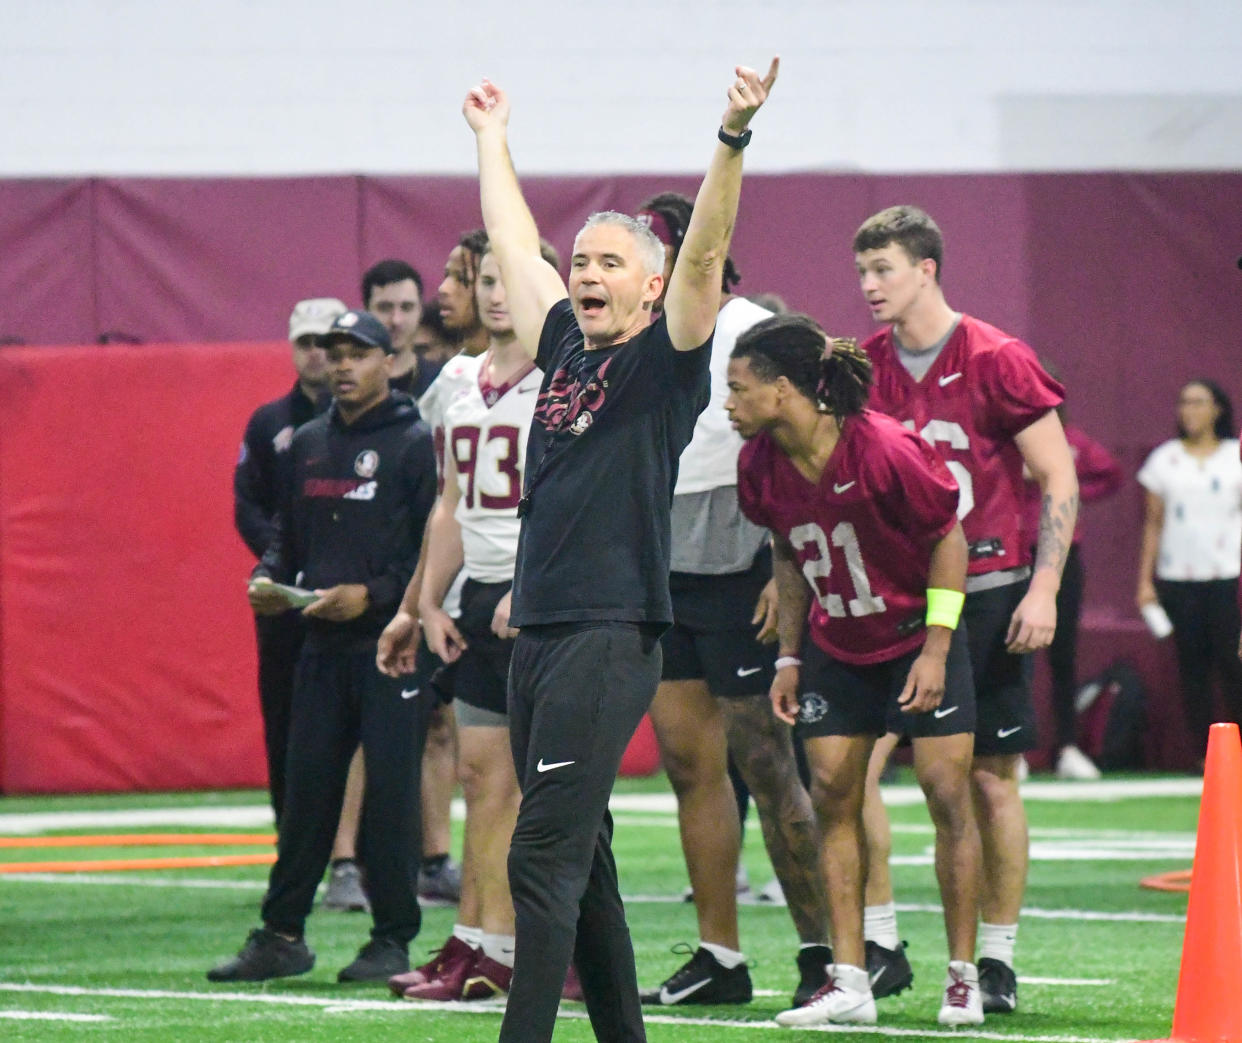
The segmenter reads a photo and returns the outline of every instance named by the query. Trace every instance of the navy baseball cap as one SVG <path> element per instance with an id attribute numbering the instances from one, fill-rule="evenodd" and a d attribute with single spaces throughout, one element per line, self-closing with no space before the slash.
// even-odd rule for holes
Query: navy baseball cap
<path id="1" fill-rule="evenodd" d="M 347 339 L 368 347 L 379 348 L 389 355 L 395 352 L 387 329 L 380 320 L 366 310 L 349 310 L 336 317 L 326 332 L 318 340 L 325 347 L 340 339 Z"/>

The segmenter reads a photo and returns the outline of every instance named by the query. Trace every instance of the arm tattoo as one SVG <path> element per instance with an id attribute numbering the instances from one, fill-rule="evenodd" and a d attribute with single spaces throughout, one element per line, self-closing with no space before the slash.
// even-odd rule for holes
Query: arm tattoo
<path id="1" fill-rule="evenodd" d="M 1046 568 L 1053 569 L 1058 577 L 1062 573 L 1072 541 L 1079 503 L 1079 498 L 1076 491 L 1072 496 L 1054 505 L 1052 495 L 1045 493 L 1042 498 L 1035 563 L 1035 570 Z"/>

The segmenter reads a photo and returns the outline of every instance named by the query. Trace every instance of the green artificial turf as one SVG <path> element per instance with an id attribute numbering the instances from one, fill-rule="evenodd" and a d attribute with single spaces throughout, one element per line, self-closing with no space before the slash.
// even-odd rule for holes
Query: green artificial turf
<path id="1" fill-rule="evenodd" d="M 238 867 L 0 878 L 0 1040 L 235 1041 L 480 1041 L 496 1039 L 501 1014 L 496 1009 L 430 1010 L 391 999 L 383 986 L 339 986 L 334 976 L 367 938 L 366 915 L 316 911 L 306 932 L 318 964 L 308 976 L 256 985 L 214 986 L 203 972 L 238 949 L 256 921 L 266 868 Z M 1122 1041 L 1169 1036 L 1184 929 L 1186 895 L 1140 889 L 1141 876 L 1189 866 L 1196 826 L 1198 797 L 1188 796 L 1028 802 L 1033 858 L 1017 957 L 1020 1009 L 1016 1015 L 990 1017 L 982 1033 L 943 1031 L 936 1024 L 945 961 L 942 925 L 929 855 L 932 838 L 926 811 L 914 804 L 893 807 L 895 874 L 900 928 L 916 973 L 914 989 L 879 1003 L 880 1023 L 873 1029 L 833 1031 L 842 1042 L 882 1038 Z M 617 810 L 616 848 L 641 981 L 653 986 L 682 962 L 669 951 L 676 943 L 697 941 L 693 906 L 677 900 L 687 881 L 671 809 Z M 796 983 L 794 938 L 787 912 L 781 907 L 742 905 L 740 930 L 758 995 L 748 1006 L 671 1008 L 650 1012 L 648 1038 L 671 1043 L 739 1043 L 780 1038 L 791 1031 L 773 1025 Z M 263 806 L 262 793 L 232 793 L 0 798 L 0 834 L 14 832 L 12 816 L 42 813 Z M 230 849 L 187 848 L 2 851 L 0 858 L 22 860 L 214 853 Z M 450 932 L 453 909 L 429 909 L 412 951 L 418 962 Z M 746 835 L 745 862 L 756 888 L 771 878 L 753 813 Z M 566 1004 L 555 1037 L 566 1042 L 594 1039 L 582 1005 Z M 621 781 L 616 791 L 623 796 L 667 794 L 665 779 Z M 112 826 L 105 823 L 68 832 L 205 831 L 203 826 Z"/>

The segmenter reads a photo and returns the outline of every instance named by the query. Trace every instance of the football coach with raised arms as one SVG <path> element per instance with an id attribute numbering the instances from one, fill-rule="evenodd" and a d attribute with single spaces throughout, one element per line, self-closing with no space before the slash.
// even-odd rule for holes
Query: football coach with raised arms
<path id="1" fill-rule="evenodd" d="M 600 1040 L 645 1040 L 633 955 L 613 859 L 608 801 L 624 750 L 653 696 L 661 674 L 660 634 L 672 621 L 669 587 L 671 499 L 680 455 L 709 396 L 708 363 L 724 265 L 736 216 L 749 124 L 777 78 L 777 59 L 764 77 L 738 66 L 714 149 L 657 322 L 651 323 L 651 308 L 663 290 L 664 247 L 643 223 L 617 212 L 593 214 L 573 244 L 569 285 L 540 256 L 538 229 L 522 195 L 508 150 L 509 99 L 487 80 L 469 92 L 462 110 L 477 139 L 482 215 L 507 291 L 514 330 L 545 375 L 529 440 L 510 622 L 518 628 L 509 681 L 511 744 L 523 796 L 508 858 L 516 918 L 516 959 L 500 1041 L 549 1041 L 571 955 L 577 966 L 594 1032 Z"/>

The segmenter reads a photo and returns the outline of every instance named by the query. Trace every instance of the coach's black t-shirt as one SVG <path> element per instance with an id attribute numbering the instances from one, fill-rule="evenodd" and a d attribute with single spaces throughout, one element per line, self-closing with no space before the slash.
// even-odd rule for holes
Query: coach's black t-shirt
<path id="1" fill-rule="evenodd" d="M 670 563 L 670 508 L 680 454 L 692 437 L 695 421 L 708 402 L 710 342 L 683 353 L 672 348 L 664 318 L 618 347 L 588 350 L 567 299 L 550 309 L 541 334 L 536 363 L 545 372 L 525 460 L 526 507 L 518 547 L 510 623 L 516 627 L 565 622 L 616 621 L 671 623 L 672 617 L 668 583 Z"/>

